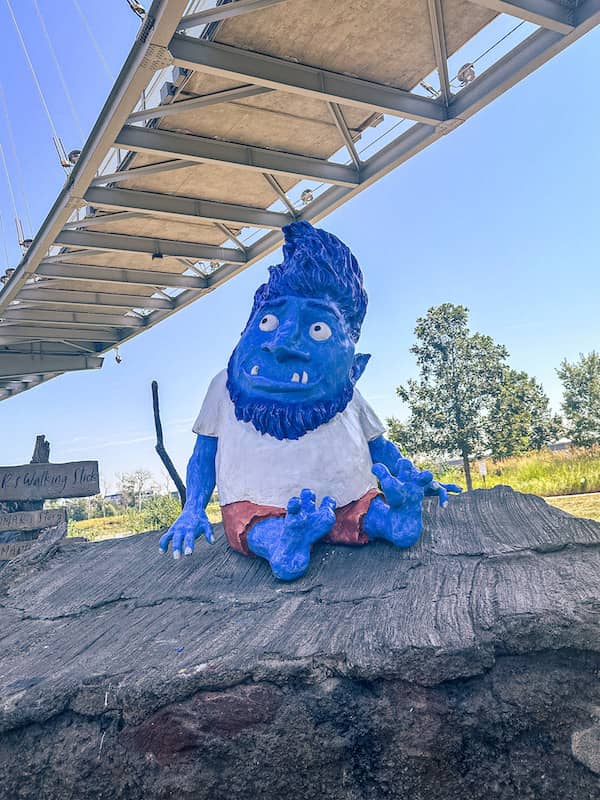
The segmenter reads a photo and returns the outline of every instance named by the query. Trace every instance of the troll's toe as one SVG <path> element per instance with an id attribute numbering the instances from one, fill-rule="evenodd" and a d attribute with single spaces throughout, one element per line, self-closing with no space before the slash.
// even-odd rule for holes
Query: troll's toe
<path id="1" fill-rule="evenodd" d="M 422 530 L 421 516 L 419 511 L 418 516 L 407 514 L 395 514 L 391 521 L 389 536 L 389 541 L 398 547 L 407 548 L 417 542 L 420 537 Z"/>
<path id="2" fill-rule="evenodd" d="M 269 561 L 274 576 L 280 580 L 289 581 L 297 579 L 303 576 L 308 568 L 310 561 L 310 549 L 307 545 L 299 549 L 282 549 L 273 553 Z"/>

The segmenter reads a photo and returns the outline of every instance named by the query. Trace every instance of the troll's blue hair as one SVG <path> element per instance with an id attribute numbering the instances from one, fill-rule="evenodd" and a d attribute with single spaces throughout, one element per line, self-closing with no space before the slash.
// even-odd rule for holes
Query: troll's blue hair
<path id="1" fill-rule="evenodd" d="M 315 228 L 307 221 L 292 222 L 283 228 L 285 243 L 283 249 L 284 259 L 282 263 L 269 268 L 269 279 L 256 290 L 250 320 L 270 300 L 288 295 L 323 298 L 334 301 L 338 306 L 346 322 L 350 334 L 354 342 L 358 340 L 367 305 L 367 295 L 363 287 L 362 272 L 355 257 L 347 246 L 334 235 L 323 230 Z"/>

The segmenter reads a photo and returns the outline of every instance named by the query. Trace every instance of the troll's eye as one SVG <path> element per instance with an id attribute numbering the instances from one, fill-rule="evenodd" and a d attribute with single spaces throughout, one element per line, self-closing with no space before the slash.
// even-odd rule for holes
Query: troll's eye
<path id="1" fill-rule="evenodd" d="M 275 315 L 271 314 L 266 314 L 261 320 L 259 324 L 260 330 L 267 332 L 275 330 L 279 324 L 279 319 Z"/>
<path id="2" fill-rule="evenodd" d="M 324 322 L 316 322 L 311 325 L 309 331 L 309 335 L 315 340 L 319 341 L 323 341 L 329 338 L 332 333 L 330 327 Z"/>

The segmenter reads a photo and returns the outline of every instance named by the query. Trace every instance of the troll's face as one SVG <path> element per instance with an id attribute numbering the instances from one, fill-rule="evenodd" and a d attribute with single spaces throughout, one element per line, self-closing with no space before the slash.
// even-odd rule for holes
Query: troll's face
<path id="1" fill-rule="evenodd" d="M 281 439 L 295 439 L 324 423 L 345 408 L 352 396 L 354 384 L 362 372 L 368 357 L 355 354 L 355 339 L 367 304 L 358 266 L 347 248 L 334 237 L 305 223 L 295 223 L 285 229 L 287 245 L 284 249 L 285 263 L 272 269 L 269 282 L 258 289 L 250 319 L 230 360 L 228 368 L 228 386 L 238 419 L 253 423 L 258 430 Z M 352 259 L 353 273 L 348 277 L 347 260 Z M 364 305 L 358 309 L 351 290 Z"/>

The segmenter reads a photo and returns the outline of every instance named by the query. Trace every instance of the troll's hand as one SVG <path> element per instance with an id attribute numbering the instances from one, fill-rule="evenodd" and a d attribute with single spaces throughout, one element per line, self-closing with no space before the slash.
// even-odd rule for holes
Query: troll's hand
<path id="1" fill-rule="evenodd" d="M 195 540 L 203 534 L 209 543 L 213 543 L 214 539 L 213 529 L 203 509 L 196 511 L 184 508 L 180 515 L 167 532 L 161 538 L 159 542 L 159 548 L 162 553 L 166 553 L 171 542 L 173 558 L 180 559 L 183 550 L 185 555 L 190 555 L 194 552 Z"/>
<path id="2" fill-rule="evenodd" d="M 449 493 L 458 493 L 462 492 L 462 487 L 454 484 L 442 484 L 435 480 L 431 480 L 429 484 L 425 486 L 425 496 L 439 496 L 439 503 L 440 507 L 444 508 L 447 506 L 448 502 Z"/>
<path id="3" fill-rule="evenodd" d="M 427 486 L 433 482 L 433 474 L 429 471 L 418 471 L 408 459 L 400 458 L 391 472 L 384 464 L 374 464 L 372 471 L 379 481 L 387 504 L 392 508 L 403 508 L 418 505 L 419 508 Z"/>

